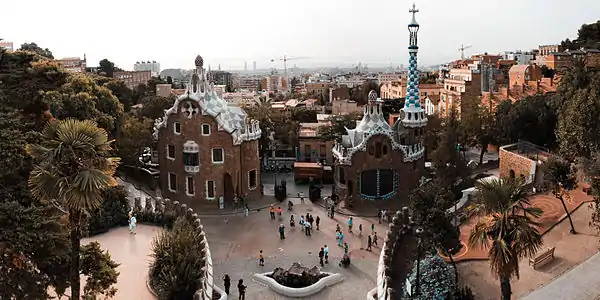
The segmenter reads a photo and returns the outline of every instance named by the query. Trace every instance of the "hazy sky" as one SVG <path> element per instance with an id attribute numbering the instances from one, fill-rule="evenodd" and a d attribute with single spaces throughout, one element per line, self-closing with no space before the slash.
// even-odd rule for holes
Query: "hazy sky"
<path id="1" fill-rule="evenodd" d="M 121 68 L 132 69 L 135 60 L 155 60 L 161 63 L 161 68 L 192 68 L 196 54 L 202 54 L 206 63 L 215 68 L 220 64 L 222 68 L 243 69 L 245 60 L 251 70 L 253 61 L 257 61 L 257 68 L 272 67 L 270 59 L 284 56 L 311 57 L 303 60 L 289 61 L 290 66 L 349 66 L 361 61 L 372 66 L 407 65 L 408 24 L 410 17 L 408 12 L 413 1 L 391 0 L 306 0 L 300 1 L 278 0 L 178 0 L 174 1 L 132 0 L 79 1 L 73 0 L 36 0 L 22 1 L 0 0 L 0 38 L 14 42 L 16 47 L 25 42 L 35 42 L 50 49 L 57 58 L 87 54 L 88 66 L 95 66 L 103 57 L 113 61 Z M 419 62 L 423 65 L 436 64 L 460 58 L 458 49 L 461 44 L 472 45 L 467 54 L 534 48 L 541 44 L 557 43 L 567 37 L 573 38 L 581 24 L 600 20 L 600 0 L 417 0 L 417 20 L 421 26 L 419 33 Z M 276 66 L 282 68 L 281 62 Z"/>

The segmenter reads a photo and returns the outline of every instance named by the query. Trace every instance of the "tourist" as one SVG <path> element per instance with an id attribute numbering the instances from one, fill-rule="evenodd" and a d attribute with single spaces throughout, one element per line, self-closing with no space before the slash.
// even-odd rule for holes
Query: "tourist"
<path id="1" fill-rule="evenodd" d="M 137 222 L 135 215 L 131 215 L 129 222 L 129 226 L 130 234 L 136 234 L 135 230 Z"/>
<path id="2" fill-rule="evenodd" d="M 346 241 L 344 244 L 344 253 L 347 254 L 348 254 L 349 248 L 349 246 Z"/>
<path id="3" fill-rule="evenodd" d="M 305 217 L 305 221 L 308 222 L 309 222 L 310 218 L 309 219 L 310 216 L 308 212 Z"/>
<path id="4" fill-rule="evenodd" d="M 371 230 L 373 234 L 375 227 L 374 223 L 373 222 L 371 225 Z"/>
<path id="5" fill-rule="evenodd" d="M 377 233 L 375 232 L 373 232 L 373 245 L 377 246 L 378 245 L 377 240 L 378 240 Z"/>
<path id="6" fill-rule="evenodd" d="M 342 247 L 344 242 L 344 234 L 340 231 L 339 233 L 338 246 Z"/>
<path id="7" fill-rule="evenodd" d="M 328 264 L 329 250 L 327 245 L 324 245 L 324 250 L 325 264 Z"/>
<path id="8" fill-rule="evenodd" d="M 263 250 L 260 250 L 258 258 L 259 266 L 264 266 L 265 259 L 264 258 L 263 254 Z"/>
<path id="9" fill-rule="evenodd" d="M 277 211 L 278 220 L 280 220 L 281 222 L 282 218 L 282 211 L 281 207 L 278 207 L 276 211 Z"/>
<path id="10" fill-rule="evenodd" d="M 295 222 L 294 217 L 292 214 L 290 217 L 290 226 L 291 228 L 295 228 Z"/>
<path id="11" fill-rule="evenodd" d="M 308 221 L 310 224 L 312 229 L 313 226 L 314 220 L 314 219 L 312 215 L 308 215 Z"/>
<path id="12" fill-rule="evenodd" d="M 245 217 L 248 217 L 249 213 L 249 209 L 247 205 L 246 204 L 244 211 Z"/>
<path id="13" fill-rule="evenodd" d="M 318 215 L 316 218 L 316 229 L 319 230 L 320 230 L 319 227 L 320 222 L 320 218 Z"/>
<path id="14" fill-rule="evenodd" d="M 269 207 L 270 218 L 271 220 L 275 220 L 275 210 L 273 206 L 271 204 Z"/>
<path id="15" fill-rule="evenodd" d="M 243 279 L 240 279 L 237 286 L 238 288 L 239 297 L 238 300 L 245 300 L 245 295 L 247 286 L 243 284 Z"/>
<path id="16" fill-rule="evenodd" d="M 301 203 L 305 203 L 304 199 L 304 195 L 303 192 L 299 192 L 298 194 L 298 198 L 300 198 Z"/>
<path id="17" fill-rule="evenodd" d="M 353 219 L 354 218 L 350 217 L 349 218 L 347 222 L 348 224 L 348 229 L 349 233 L 352 233 Z"/>
<path id="18" fill-rule="evenodd" d="M 304 216 L 302 215 L 300 215 L 299 224 L 302 226 L 304 226 L 304 221 L 305 223 Z"/>
<path id="19" fill-rule="evenodd" d="M 362 228 L 363 228 L 362 224 L 363 223 L 359 224 L 359 236 L 362 236 Z"/>
<path id="20" fill-rule="evenodd" d="M 224 274 L 223 279 L 224 282 L 225 292 L 228 296 L 230 292 L 230 290 L 231 280 L 228 274 Z"/>
<path id="21" fill-rule="evenodd" d="M 368 235 L 367 246 L 366 250 L 368 251 L 372 251 L 372 239 L 371 235 Z"/>
<path id="22" fill-rule="evenodd" d="M 378 223 L 382 224 L 381 223 L 382 213 L 382 210 L 380 209 L 378 209 L 377 218 L 378 216 Z"/>
<path id="23" fill-rule="evenodd" d="M 333 218 L 334 218 L 335 207 L 333 205 L 331 208 L 331 212 L 330 217 Z"/>
<path id="24" fill-rule="evenodd" d="M 382 211 L 382 218 L 384 222 L 387 222 L 387 211 L 388 210 L 384 209 Z"/>
<path id="25" fill-rule="evenodd" d="M 342 232 L 341 231 L 341 229 L 339 224 L 336 224 L 336 231 Z"/>
<path id="26" fill-rule="evenodd" d="M 285 228 L 284 224 L 280 224 L 279 228 L 280 240 L 284 240 L 285 238 Z"/>
<path id="27" fill-rule="evenodd" d="M 305 221 L 304 223 L 305 229 L 305 233 L 307 236 L 311 236 L 311 226 L 309 222 Z"/>
<path id="28" fill-rule="evenodd" d="M 324 249 L 325 248 L 321 247 L 319 253 L 318 252 L 319 258 L 319 262 L 322 267 L 324 267 Z"/>

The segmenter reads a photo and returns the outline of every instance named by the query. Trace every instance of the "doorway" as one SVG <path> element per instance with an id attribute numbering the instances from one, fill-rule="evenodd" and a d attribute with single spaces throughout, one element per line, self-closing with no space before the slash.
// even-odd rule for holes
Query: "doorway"
<path id="1" fill-rule="evenodd" d="M 234 193 L 235 193 L 231 174 L 230 173 L 226 173 L 224 174 L 223 183 L 223 195 L 225 203 L 229 205 L 233 205 L 233 201 Z"/>

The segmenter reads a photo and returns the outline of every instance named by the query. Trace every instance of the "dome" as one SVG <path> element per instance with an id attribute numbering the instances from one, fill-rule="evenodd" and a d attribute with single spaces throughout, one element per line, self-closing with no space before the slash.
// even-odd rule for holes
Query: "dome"
<path id="1" fill-rule="evenodd" d="M 200 55 L 197 55 L 196 59 L 195 57 L 195 63 L 196 67 L 202 67 L 203 65 L 203 59 Z"/>

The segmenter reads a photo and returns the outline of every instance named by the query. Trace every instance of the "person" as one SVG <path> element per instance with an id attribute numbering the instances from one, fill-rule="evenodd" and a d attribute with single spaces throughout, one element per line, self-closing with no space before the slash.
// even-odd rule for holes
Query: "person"
<path id="1" fill-rule="evenodd" d="M 307 236 L 311 236 L 311 226 L 309 222 L 305 221 L 304 223 L 305 229 L 305 233 Z"/>
<path id="2" fill-rule="evenodd" d="M 320 230 L 319 227 L 320 222 L 320 218 L 318 215 L 316 218 L 316 229 L 319 230 Z"/>
<path id="3" fill-rule="evenodd" d="M 260 250 L 258 259 L 259 263 L 259 266 L 264 266 L 264 261 L 263 250 Z"/>
<path id="4" fill-rule="evenodd" d="M 339 224 L 336 224 L 336 231 L 342 232 L 341 231 L 341 229 Z"/>
<path id="5" fill-rule="evenodd" d="M 282 211 L 281 207 L 278 207 L 277 210 L 277 216 L 280 221 L 282 220 Z"/>
<path id="6" fill-rule="evenodd" d="M 338 243 L 339 246 L 342 247 L 344 242 L 344 235 L 340 230 L 340 233 Z"/>
<path id="7" fill-rule="evenodd" d="M 295 227 L 295 222 L 294 217 L 292 214 L 290 217 L 290 227 L 293 228 Z"/>
<path id="8" fill-rule="evenodd" d="M 377 234 L 376 232 L 373 232 L 373 245 L 377 246 L 378 245 L 377 242 L 378 239 Z"/>
<path id="9" fill-rule="evenodd" d="M 301 203 L 305 203 L 304 199 L 304 195 L 303 192 L 299 192 L 298 195 L 299 199 L 300 197 Z"/>
<path id="10" fill-rule="evenodd" d="M 280 240 L 284 240 L 285 238 L 285 226 L 282 224 L 280 224 L 279 228 Z"/>
<path id="11" fill-rule="evenodd" d="M 249 208 L 246 204 L 245 206 L 244 213 L 245 215 L 243 216 L 248 217 L 249 215 Z"/>
<path id="12" fill-rule="evenodd" d="M 328 264 L 329 250 L 327 245 L 324 245 L 324 250 L 325 264 Z"/>
<path id="13" fill-rule="evenodd" d="M 335 207 L 333 205 L 331 208 L 331 216 L 330 214 L 331 218 L 334 218 L 334 214 L 335 210 L 334 211 Z"/>
<path id="14" fill-rule="evenodd" d="M 322 267 L 324 266 L 324 249 L 325 248 L 321 247 L 318 256 L 319 254 L 319 262 Z"/>
<path id="15" fill-rule="evenodd" d="M 352 217 L 349 217 L 348 222 L 348 229 L 349 233 L 352 233 L 353 219 Z"/>
<path id="16" fill-rule="evenodd" d="M 310 224 L 312 229 L 313 226 L 314 220 L 314 219 L 312 215 L 308 215 L 308 221 Z"/>
<path id="17" fill-rule="evenodd" d="M 349 244 L 348 246 L 347 242 L 344 242 L 344 253 L 347 254 L 348 254 L 349 248 Z"/>
<path id="18" fill-rule="evenodd" d="M 384 209 L 382 211 L 382 217 L 384 222 L 387 222 L 387 211 L 388 210 Z"/>
<path id="19" fill-rule="evenodd" d="M 224 274 L 223 278 L 225 291 L 226 294 L 229 295 L 230 291 L 231 280 L 228 274 Z"/>
<path id="20" fill-rule="evenodd" d="M 304 226 L 304 221 L 305 223 L 304 218 L 304 217 L 305 216 L 301 215 L 299 220 L 299 224 L 302 226 Z"/>
<path id="21" fill-rule="evenodd" d="M 377 218 L 378 216 L 378 221 L 381 225 L 382 211 L 381 209 L 378 209 Z"/>
<path id="22" fill-rule="evenodd" d="M 342 259 L 341 260 L 339 264 L 340 267 L 345 267 L 347 268 L 350 264 L 350 259 L 348 254 L 344 254 Z"/>
<path id="23" fill-rule="evenodd" d="M 373 234 L 375 227 L 374 223 L 373 222 L 371 225 L 371 230 Z"/>
<path id="24" fill-rule="evenodd" d="M 293 209 L 293 203 L 290 199 L 288 202 L 288 211 L 292 211 Z"/>
<path id="25" fill-rule="evenodd" d="M 371 235 L 368 235 L 367 246 L 366 250 L 368 251 L 372 251 L 372 239 Z"/>
<path id="26" fill-rule="evenodd" d="M 239 297 L 238 300 L 245 300 L 245 295 L 247 286 L 243 284 L 243 279 L 240 279 L 237 286 L 238 288 Z"/>
<path id="27" fill-rule="evenodd" d="M 129 225 L 130 233 L 135 235 L 136 234 L 135 230 L 137 221 L 135 215 L 131 215 L 129 222 Z"/>
<path id="28" fill-rule="evenodd" d="M 362 236 L 362 228 L 363 228 L 362 224 L 363 223 L 359 224 L 359 236 Z"/>
<path id="29" fill-rule="evenodd" d="M 270 204 L 269 209 L 270 219 L 273 220 L 275 219 L 275 211 L 273 206 L 271 205 Z"/>

